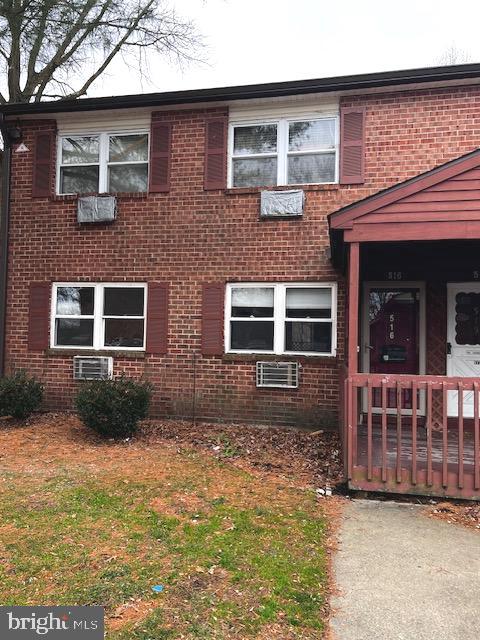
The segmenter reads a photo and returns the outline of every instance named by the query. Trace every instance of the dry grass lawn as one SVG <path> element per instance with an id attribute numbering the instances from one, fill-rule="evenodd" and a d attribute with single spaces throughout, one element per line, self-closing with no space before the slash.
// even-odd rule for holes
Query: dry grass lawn
<path id="1" fill-rule="evenodd" d="M 252 465 L 237 452 L 227 433 L 214 438 L 218 444 L 209 447 L 170 437 L 148 437 L 148 433 L 127 443 L 102 442 L 85 429 L 74 416 L 52 414 L 33 418 L 23 425 L 4 420 L 0 425 L 0 600 L 2 604 L 98 604 L 106 606 L 107 636 L 113 640 L 212 639 L 321 639 L 328 613 L 328 549 L 327 518 L 311 486 L 288 469 L 264 470 L 261 465 Z M 164 585 L 163 593 L 154 594 L 152 585 Z M 169 423 L 169 429 L 175 432 L 175 423 Z"/>

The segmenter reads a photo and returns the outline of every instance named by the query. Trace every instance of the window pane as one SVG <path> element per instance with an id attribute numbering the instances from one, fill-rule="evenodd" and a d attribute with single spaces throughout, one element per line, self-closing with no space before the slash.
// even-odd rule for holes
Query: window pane
<path id="1" fill-rule="evenodd" d="M 260 350 L 264 351 L 269 350 L 273 350 L 274 323 L 266 321 L 242 322 L 231 321 L 231 349 L 236 350 L 248 350 L 255 351 Z"/>
<path id="2" fill-rule="evenodd" d="M 68 137 L 62 139 L 62 164 L 84 164 L 95 163 L 99 161 L 99 138 L 96 136 L 84 136 L 82 137 Z"/>
<path id="3" fill-rule="evenodd" d="M 56 313 L 59 315 L 93 315 L 94 311 L 94 287 L 59 287 L 57 290 Z"/>
<path id="4" fill-rule="evenodd" d="M 455 340 L 458 345 L 480 345 L 480 294 L 471 292 L 459 292 L 455 298 Z"/>
<path id="5" fill-rule="evenodd" d="M 233 185 L 237 187 L 260 186 L 269 186 L 277 184 L 277 158 L 272 158 L 233 159 Z"/>
<path id="6" fill-rule="evenodd" d="M 125 165 L 109 166 L 109 191 L 114 192 L 147 192 L 148 164 L 142 165 Z"/>
<path id="7" fill-rule="evenodd" d="M 332 294 L 331 289 L 323 288 L 288 288 L 286 292 L 286 316 L 292 318 L 331 318 Z"/>
<path id="8" fill-rule="evenodd" d="M 285 351 L 331 353 L 331 347 L 332 325 L 328 323 L 302 322 L 286 322 Z"/>
<path id="9" fill-rule="evenodd" d="M 290 156 L 288 159 L 288 182 L 291 184 L 314 183 L 334 182 L 335 178 L 335 153 L 317 155 L 308 155 Z"/>
<path id="10" fill-rule="evenodd" d="M 105 347 L 143 347 L 144 329 L 144 319 L 105 319 Z"/>
<path id="11" fill-rule="evenodd" d="M 144 287 L 106 287 L 104 290 L 104 316 L 144 316 Z"/>
<path id="12" fill-rule="evenodd" d="M 235 127 L 234 132 L 234 155 L 241 155 L 261 153 L 276 153 L 277 147 L 277 124 L 270 124 L 268 125 L 262 125 L 239 127 Z"/>
<path id="13" fill-rule="evenodd" d="M 232 289 L 232 317 L 273 317 L 274 293 L 274 289 L 270 287 L 237 287 Z"/>
<path id="14" fill-rule="evenodd" d="M 93 346 L 93 319 L 56 319 L 56 337 L 55 344 L 59 346 Z"/>
<path id="15" fill-rule="evenodd" d="M 144 161 L 148 161 L 148 138 L 147 134 L 142 134 L 140 135 L 132 135 L 110 136 L 109 141 L 109 160 L 112 162 L 121 162 Z"/>
<path id="16" fill-rule="evenodd" d="M 81 167 L 64 167 L 61 169 L 60 192 L 65 194 L 76 193 L 97 193 L 99 188 L 99 170 L 98 166 L 85 166 Z"/>
<path id="17" fill-rule="evenodd" d="M 335 147 L 335 119 L 321 120 L 307 122 L 293 122 L 289 124 L 289 151 L 301 151 L 325 149 Z"/>

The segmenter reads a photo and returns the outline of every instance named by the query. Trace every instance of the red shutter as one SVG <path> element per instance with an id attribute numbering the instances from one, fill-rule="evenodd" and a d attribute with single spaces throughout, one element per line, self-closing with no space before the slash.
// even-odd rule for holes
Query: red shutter
<path id="1" fill-rule="evenodd" d="M 41 283 L 31 283 L 29 289 L 29 307 L 28 330 L 28 350 L 33 351 L 40 350 L 44 350 L 48 348 L 49 327 L 50 307 L 49 303 L 51 286 L 49 282 L 43 282 Z"/>
<path id="2" fill-rule="evenodd" d="M 150 147 L 150 166 L 149 170 L 150 176 L 150 183 L 149 188 L 150 192 L 168 192 L 170 188 L 171 157 L 172 135 L 172 124 L 168 122 L 152 122 L 151 128 Z"/>
<path id="3" fill-rule="evenodd" d="M 364 174 L 365 154 L 365 107 L 345 107 L 341 109 L 341 130 L 340 153 L 340 184 L 362 184 L 365 180 Z"/>
<path id="4" fill-rule="evenodd" d="M 54 155 L 55 141 L 55 135 L 52 130 L 47 132 L 37 132 L 35 136 L 33 162 L 32 191 L 32 197 L 48 197 L 52 194 L 53 176 Z"/>
<path id="5" fill-rule="evenodd" d="M 225 287 L 225 283 L 209 283 L 203 285 L 202 306 L 202 329 L 201 350 L 204 355 L 222 355 L 224 351 L 224 307 Z"/>
<path id="6" fill-rule="evenodd" d="M 153 282 L 149 282 L 148 287 L 147 317 L 146 338 L 146 352 L 159 355 L 166 354 L 168 349 L 168 309 L 169 287 L 168 283 Z"/>
<path id="7" fill-rule="evenodd" d="M 224 189 L 227 185 L 227 148 L 228 118 L 226 115 L 221 117 L 207 119 L 205 123 L 205 158 L 204 181 L 204 190 Z"/>

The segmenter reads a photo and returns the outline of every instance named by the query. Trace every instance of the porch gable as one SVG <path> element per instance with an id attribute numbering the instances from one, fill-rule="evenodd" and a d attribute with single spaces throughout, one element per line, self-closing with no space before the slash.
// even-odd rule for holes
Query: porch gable
<path id="1" fill-rule="evenodd" d="M 480 150 L 477 150 L 413 178 L 339 210 L 329 216 L 330 229 L 334 232 L 335 236 L 342 235 L 345 242 L 395 241 L 410 240 L 473 239 L 480 238 Z"/>

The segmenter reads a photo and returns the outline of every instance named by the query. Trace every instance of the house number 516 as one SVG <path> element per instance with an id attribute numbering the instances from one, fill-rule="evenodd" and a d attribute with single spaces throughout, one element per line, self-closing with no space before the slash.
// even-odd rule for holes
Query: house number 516
<path id="1" fill-rule="evenodd" d="M 387 279 L 391 281 L 397 281 L 402 280 L 402 272 L 400 271 L 391 271 L 387 272 Z"/>

